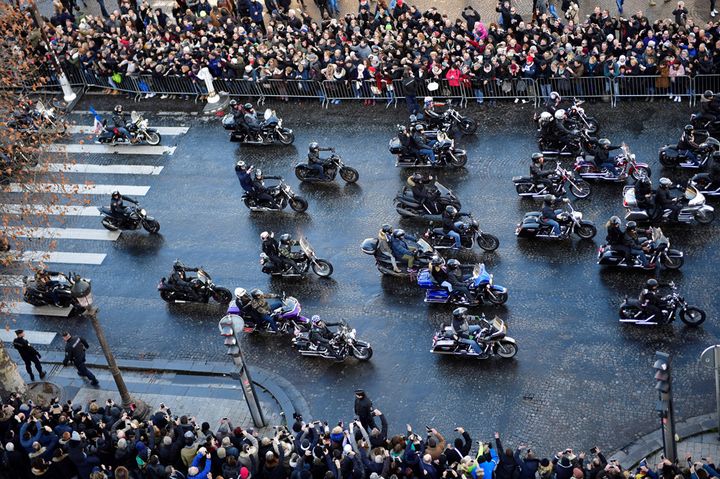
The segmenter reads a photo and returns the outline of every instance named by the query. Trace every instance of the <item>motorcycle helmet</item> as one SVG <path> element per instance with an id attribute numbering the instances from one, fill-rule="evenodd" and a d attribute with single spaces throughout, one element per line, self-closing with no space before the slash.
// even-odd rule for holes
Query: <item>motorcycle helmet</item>
<path id="1" fill-rule="evenodd" d="M 419 123 L 416 125 L 415 126 L 415 130 L 419 132 L 425 131 L 424 130 L 424 125 L 423 125 Z"/>
<path id="2" fill-rule="evenodd" d="M 425 97 L 424 100 L 424 105 L 426 108 L 430 106 L 432 106 L 433 102 L 434 102 L 433 97 Z"/>
<path id="3" fill-rule="evenodd" d="M 561 101 L 561 96 L 558 92 L 552 91 L 549 96 L 550 100 L 553 102 Z"/>
<path id="4" fill-rule="evenodd" d="M 692 132 L 694 129 L 693 125 L 689 124 L 687 124 L 686 126 L 685 124 L 684 131 L 687 132 Z"/>
<path id="5" fill-rule="evenodd" d="M 458 268 L 460 267 L 460 263 L 457 259 L 453 258 L 449 260 L 448 259 L 447 264 L 448 268 L 453 269 Z"/>
<path id="6" fill-rule="evenodd" d="M 544 158 L 544 155 L 541 153 L 533 153 L 531 157 L 531 158 L 533 162 L 538 162 L 539 160 Z"/>
<path id="7" fill-rule="evenodd" d="M 392 233 L 392 226 L 389 224 L 383 224 L 381 228 L 382 232 L 388 234 Z"/>
<path id="8" fill-rule="evenodd" d="M 397 128 L 398 133 L 400 133 L 401 134 L 406 132 L 407 130 L 407 128 L 403 125 L 398 125 Z"/>
<path id="9" fill-rule="evenodd" d="M 262 290 L 256 288 L 251 291 L 251 297 L 255 299 L 259 299 L 263 297 L 264 294 Z"/>
<path id="10" fill-rule="evenodd" d="M 703 94 L 703 98 L 706 100 L 711 100 L 715 95 L 712 90 L 706 90 Z"/>
<path id="11" fill-rule="evenodd" d="M 417 122 L 417 120 L 418 120 L 416 115 L 413 114 L 409 116 L 409 120 L 411 124 L 413 124 Z"/>
<path id="12" fill-rule="evenodd" d="M 120 192 L 116 190 L 112 192 L 112 198 L 115 199 L 119 199 L 121 196 Z"/>
<path id="13" fill-rule="evenodd" d="M 242 170 L 246 168 L 246 164 L 244 161 L 240 160 L 236 163 L 235 168 L 237 170 Z"/>
<path id="14" fill-rule="evenodd" d="M 397 229 L 393 231 L 393 236 L 396 238 L 400 239 L 404 237 L 405 235 L 405 231 L 402 229 Z"/>
<path id="15" fill-rule="evenodd" d="M 173 270 L 176 271 L 182 271 L 184 270 L 184 266 L 183 265 L 179 260 L 175 260 L 173 264 Z"/>
<path id="16" fill-rule="evenodd" d="M 433 256 L 431 259 L 430 264 L 432 266 L 439 266 L 443 264 L 443 261 L 441 257 L 437 256 Z"/>
<path id="17" fill-rule="evenodd" d="M 446 212 L 451 215 L 456 215 L 458 211 L 457 210 L 454 206 L 450 205 L 448 205 L 447 207 L 446 205 L 445 212 Z"/>
<path id="18" fill-rule="evenodd" d="M 255 170 L 254 176 L 256 180 L 261 180 L 263 179 L 263 175 L 262 170 L 258 168 L 259 169 Z"/>
<path id="19" fill-rule="evenodd" d="M 626 230 L 634 231 L 636 229 L 637 225 L 635 221 L 628 221 L 626 225 Z"/>
<path id="20" fill-rule="evenodd" d="M 652 278 L 647 280 L 646 285 L 648 288 L 649 289 L 656 289 L 659 285 L 658 281 L 656 279 Z"/>
<path id="21" fill-rule="evenodd" d="M 548 194 L 543 197 L 545 203 L 550 203 L 550 204 L 556 201 L 556 197 L 555 196 L 551 194 Z"/>
<path id="22" fill-rule="evenodd" d="M 229 102 L 229 106 L 234 107 L 237 105 L 237 101 L 236 100 L 232 100 Z"/>
<path id="23" fill-rule="evenodd" d="M 244 109 L 251 112 L 253 111 L 253 107 L 251 103 L 245 103 L 243 106 Z"/>
<path id="24" fill-rule="evenodd" d="M 659 181 L 660 186 L 666 188 L 670 188 L 672 185 L 672 181 L 669 179 L 665 177 L 661 177 Z"/>
<path id="25" fill-rule="evenodd" d="M 240 299 L 245 296 L 247 296 L 247 292 L 246 289 L 240 287 L 236 287 L 234 291 L 235 297 L 236 299 Z"/>
<path id="26" fill-rule="evenodd" d="M 261 240 L 264 241 L 272 236 L 271 235 L 269 232 L 265 231 L 263 231 L 260 236 Z"/>
<path id="27" fill-rule="evenodd" d="M 610 140 L 606 138 L 603 138 L 598 141 L 598 143 L 599 145 L 605 148 L 608 148 L 611 144 Z"/>
<path id="28" fill-rule="evenodd" d="M 319 326 L 322 321 L 319 315 L 313 315 L 311 318 L 311 322 L 313 325 L 317 325 Z"/>
<path id="29" fill-rule="evenodd" d="M 411 176 L 411 180 L 415 183 L 423 183 L 425 180 L 424 176 L 420 173 L 415 173 Z"/>
<path id="30" fill-rule="evenodd" d="M 460 307 L 453 310 L 453 314 L 452 312 L 454 318 L 463 318 L 467 313 L 467 308 L 463 307 Z"/>
<path id="31" fill-rule="evenodd" d="M 555 113 L 554 115 L 555 119 L 560 120 L 562 120 L 566 115 L 566 113 L 564 109 L 558 109 Z"/>
<path id="32" fill-rule="evenodd" d="M 280 236 L 280 242 L 283 243 L 289 243 L 291 239 L 291 238 L 290 234 L 287 234 L 287 233 Z"/>
<path id="33" fill-rule="evenodd" d="M 621 225 L 621 221 L 619 217 L 617 216 L 612 216 L 609 221 L 610 223 L 611 224 L 619 227 Z"/>
<path id="34" fill-rule="evenodd" d="M 315 152 L 319 151 L 319 144 L 316 142 L 311 142 L 309 145 L 309 151 L 311 152 Z"/>
<path id="35" fill-rule="evenodd" d="M 540 120 L 543 122 L 549 122 L 551 119 L 552 121 L 553 116 L 551 113 L 547 112 L 542 112 L 540 115 Z"/>
<path id="36" fill-rule="evenodd" d="M 118 114 L 122 113 L 123 109 L 122 105 L 116 105 L 113 110 L 114 112 L 114 113 Z"/>

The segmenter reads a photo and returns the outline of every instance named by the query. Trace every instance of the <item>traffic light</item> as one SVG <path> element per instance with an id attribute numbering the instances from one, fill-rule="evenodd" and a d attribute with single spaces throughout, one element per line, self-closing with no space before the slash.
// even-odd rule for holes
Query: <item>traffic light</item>
<path id="1" fill-rule="evenodd" d="M 235 315 L 225 315 L 219 322 L 220 335 L 224 337 L 224 344 L 227 348 L 227 354 L 233 356 L 240 354 L 240 349 L 238 343 L 238 339 L 235 332 L 243 326 L 237 325 L 236 322 L 239 317 Z"/>
<path id="2" fill-rule="evenodd" d="M 671 386 L 670 365 L 669 354 L 657 351 L 655 355 L 655 361 L 653 365 L 655 372 L 655 388 L 659 394 L 659 399 L 657 403 L 656 410 L 662 414 L 666 413 L 669 407 Z"/>

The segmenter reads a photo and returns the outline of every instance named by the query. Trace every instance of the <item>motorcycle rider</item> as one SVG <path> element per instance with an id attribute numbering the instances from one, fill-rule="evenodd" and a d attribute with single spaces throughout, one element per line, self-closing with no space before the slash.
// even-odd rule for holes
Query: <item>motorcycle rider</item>
<path id="1" fill-rule="evenodd" d="M 462 272 L 460 262 L 456 259 L 453 258 L 447 261 L 447 282 L 451 285 L 450 292 L 456 292 L 463 295 L 468 303 L 472 305 L 477 304 L 477 300 L 474 300 L 466 283 L 466 279 Z"/>
<path id="2" fill-rule="evenodd" d="M 274 237 L 274 233 L 263 231 L 260 236 L 262 243 L 262 252 L 266 254 L 273 264 L 280 267 L 283 272 L 291 267 L 294 273 L 299 274 L 299 271 L 295 262 L 281 255 L 279 243 Z"/>
<path id="3" fill-rule="evenodd" d="M 555 128 L 555 133 L 557 137 L 561 142 L 565 144 L 569 144 L 573 142 L 577 139 L 578 133 L 577 131 L 571 129 L 566 125 L 567 115 L 566 111 L 563 109 L 559 109 L 554 113 L 555 120 L 554 124 Z"/>
<path id="4" fill-rule="evenodd" d="M 378 251 L 390 257 L 391 262 L 393 267 L 393 271 L 397 273 L 401 272 L 397 265 L 397 262 L 394 255 L 391 247 L 392 235 L 393 229 L 391 225 L 387 224 L 383 224 L 380 231 L 378 233 Z"/>
<path id="5" fill-rule="evenodd" d="M 130 202 L 136 205 L 139 203 L 137 201 L 129 197 L 120 194 L 117 190 L 112 193 L 111 198 L 111 202 L 110 206 L 111 212 L 115 217 L 123 219 L 127 217 L 129 212 L 128 213 L 127 208 L 124 204 L 122 200 Z"/>
<path id="6" fill-rule="evenodd" d="M 261 290 L 256 288 L 251 291 L 250 295 L 252 299 L 249 306 L 251 314 L 256 320 L 258 327 L 264 323 L 268 323 L 273 332 L 278 333 L 278 326 L 271 312 L 267 299 L 272 298 L 278 298 L 279 296 L 275 294 L 264 294 Z"/>
<path id="7" fill-rule="evenodd" d="M 173 264 L 173 270 L 169 277 L 169 284 L 171 284 L 178 290 L 184 292 L 191 300 L 198 300 L 199 296 L 191 279 L 187 277 L 185 273 L 188 271 L 193 272 L 197 272 L 199 268 L 189 268 L 185 266 L 179 261 L 176 260 Z"/>
<path id="8" fill-rule="evenodd" d="M 262 129 L 262 124 L 258 118 L 256 112 L 253 107 L 251 103 L 247 103 L 242 106 L 245 111 L 243 118 L 245 124 L 248 129 L 250 134 L 254 136 L 256 141 L 261 141 L 262 138 L 260 133 Z"/>
<path id="9" fill-rule="evenodd" d="M 51 304 L 54 306 L 61 307 L 57 291 L 58 287 L 62 284 L 58 281 L 52 279 L 52 276 L 56 276 L 61 273 L 41 269 L 41 270 L 36 271 L 34 277 L 36 285 L 36 289 L 42 293 L 47 293 Z"/>
<path id="10" fill-rule="evenodd" d="M 275 209 L 279 209 L 279 206 L 272 195 L 269 193 L 269 189 L 264 184 L 264 177 L 261 169 L 257 168 L 254 172 L 252 184 L 253 187 L 252 192 L 258 203 L 267 202 L 270 208 Z M 267 177 L 271 179 L 275 177 Z"/>
<path id="11" fill-rule="evenodd" d="M 554 115 L 557 110 L 560 109 L 560 105 L 562 101 L 561 95 L 557 91 L 552 91 L 549 96 L 546 105 L 546 111 L 552 115 Z"/>
<path id="12" fill-rule="evenodd" d="M 715 190 L 720 183 L 720 151 L 716 151 L 712 153 L 710 165 L 707 173 L 701 173 L 694 176 L 691 180 L 696 182 L 701 189 L 707 189 L 711 184 Z"/>
<path id="13" fill-rule="evenodd" d="M 453 312 L 453 318 L 451 328 L 456 341 L 470 346 L 475 353 L 479 355 L 482 351 L 479 345 L 475 340 L 471 339 L 469 331 L 469 325 L 467 319 L 467 308 L 463 307 L 458 307 Z"/>
<path id="14" fill-rule="evenodd" d="M 606 238 L 607 244 L 611 246 L 613 250 L 624 253 L 627 258 L 629 250 L 624 243 L 624 233 L 621 228 L 622 222 L 618 216 L 612 216 L 606 224 L 607 233 Z"/>
<path id="15" fill-rule="evenodd" d="M 544 162 L 544 157 L 542 153 L 533 153 L 531 157 L 530 174 L 533 182 L 536 186 L 543 185 L 548 192 L 552 192 L 554 189 L 554 181 L 553 183 L 554 170 L 543 170 Z"/>
<path id="16" fill-rule="evenodd" d="M 438 191 L 427 186 L 434 179 L 431 175 L 427 177 L 420 173 L 416 173 L 409 177 L 408 178 L 407 183 L 412 187 L 411 191 L 414 199 L 430 213 L 433 214 L 437 212 L 436 201 L 439 195 Z"/>
<path id="17" fill-rule="evenodd" d="M 132 143 L 136 143 L 138 141 L 137 138 L 131 136 L 127 128 L 127 120 L 126 120 L 122 105 L 116 105 L 113 110 L 113 114 L 112 118 L 114 127 L 117 131 L 120 138 L 124 138 Z"/>
<path id="18" fill-rule="evenodd" d="M 244 191 L 251 193 L 253 192 L 253 180 L 251 174 L 253 170 L 253 166 L 247 167 L 245 161 L 240 160 L 236 163 L 235 168 L 236 176 L 238 177 L 240 184 Z"/>
<path id="19" fill-rule="evenodd" d="M 717 121 L 719 112 L 716 104 L 713 100 L 715 99 L 715 94 L 710 90 L 706 90 L 701 97 L 700 104 L 700 113 L 698 119 L 703 121 L 712 122 Z"/>
<path id="20" fill-rule="evenodd" d="M 248 293 L 246 289 L 239 287 L 234 289 L 235 299 L 235 304 L 239 311 L 241 316 L 245 317 L 251 315 L 250 305 L 252 300 L 252 298 Z"/>
<path id="21" fill-rule="evenodd" d="M 292 239 L 291 235 L 286 233 L 280 236 L 280 241 L 279 250 L 280 256 L 290 263 L 292 264 L 293 270 L 295 273 L 300 274 L 300 271 L 297 265 L 297 260 L 302 260 L 304 256 L 303 252 L 292 251 L 292 246 L 296 246 L 301 243 L 297 240 Z"/>
<path id="22" fill-rule="evenodd" d="M 343 324 L 339 322 L 333 323 L 326 323 L 317 315 L 313 315 L 311 319 L 311 326 L 309 334 L 310 348 L 314 350 L 321 348 L 330 352 L 338 359 L 340 359 L 339 352 L 331 343 L 331 342 L 335 335 L 329 328 L 329 326 L 337 326 Z"/>
<path id="23" fill-rule="evenodd" d="M 694 166 L 699 166 L 699 162 L 696 153 L 699 151 L 700 147 L 695 141 L 694 136 L 694 128 L 690 123 L 684 127 L 683 133 L 677 144 L 678 153 L 687 157 Z"/>
<path id="24" fill-rule="evenodd" d="M 561 232 L 561 228 L 558 221 L 559 217 L 557 215 L 553 206 L 554 202 L 556 201 L 556 197 L 553 195 L 545 195 L 541 211 L 540 222 L 543 224 L 549 225 L 553 227 L 552 233 L 555 237 L 560 236 Z"/>
<path id="25" fill-rule="evenodd" d="M 398 125 L 397 128 L 398 135 L 398 139 L 404 151 L 410 154 L 415 155 L 414 145 L 412 139 L 412 135 L 408 128 L 403 125 Z M 410 129 L 414 130 L 414 124 L 411 124 Z"/>
<path id="26" fill-rule="evenodd" d="M 541 139 L 546 140 L 553 136 L 555 131 L 554 124 L 554 117 L 552 113 L 546 112 L 541 112 L 538 122 L 539 130 L 539 135 Z"/>
<path id="27" fill-rule="evenodd" d="M 645 269 L 654 269 L 656 264 L 650 263 L 643 249 L 643 244 L 636 230 L 637 226 L 636 222 L 628 220 L 623 237 L 623 244 L 627 247 L 630 254 L 636 256 L 637 258 Z"/>
<path id="28" fill-rule="evenodd" d="M 406 235 L 405 231 L 401 229 L 394 230 L 390 244 L 393 255 L 396 259 L 407 263 L 407 270 L 409 273 L 417 271 L 413 268 L 415 257 L 415 253 L 417 249 L 409 245 L 407 241 L 408 240 L 415 242 L 418 240 L 415 237 Z"/>
<path id="29" fill-rule="evenodd" d="M 451 237 L 454 241 L 453 249 L 461 249 L 461 237 L 460 230 L 456 224 L 459 214 L 457 208 L 449 204 L 442 213 L 442 227 L 444 235 Z"/>
<path id="30" fill-rule="evenodd" d="M 664 321 L 664 316 L 662 313 L 663 309 L 666 305 L 662 298 L 658 293 L 659 282 L 653 278 L 647 280 L 646 284 L 646 288 L 641 291 L 639 298 L 643 308 L 646 311 L 648 320 L 653 315 L 656 322 L 660 323 Z"/>
<path id="31" fill-rule="evenodd" d="M 608 173 L 612 175 L 612 177 L 619 177 L 620 173 L 616 166 L 615 159 L 610 157 L 610 151 L 621 148 L 623 146 L 612 146 L 610 140 L 606 138 L 602 138 L 596 142 L 592 142 L 589 153 L 594 156 L 594 161 L 596 166 L 599 170 L 606 169 Z"/>
<path id="32" fill-rule="evenodd" d="M 320 151 L 335 151 L 335 149 L 331 147 L 320 147 L 317 142 L 314 141 L 309 144 L 308 159 L 307 167 L 313 172 L 313 176 L 321 179 L 326 178 L 325 171 L 325 167 L 328 163 L 328 159 L 322 159 L 319 154 Z"/>
<path id="33" fill-rule="evenodd" d="M 435 106 L 444 106 L 444 103 L 435 103 L 433 97 L 424 97 L 423 111 L 424 115 L 425 115 L 430 123 L 437 124 L 442 124 L 445 118 L 445 114 L 435 110 Z"/>
<path id="34" fill-rule="evenodd" d="M 652 211 L 654 204 L 653 198 L 654 194 L 651 179 L 647 176 L 643 176 L 638 182 L 635 187 L 635 194 L 638 207 L 647 211 L 650 213 Z"/>
<path id="35" fill-rule="evenodd" d="M 432 165 L 436 165 L 437 161 L 432 146 L 434 142 L 431 140 L 427 140 L 424 134 L 424 126 L 418 123 L 415 127 L 415 131 L 412 136 L 413 145 L 416 156 L 423 155 L 427 157 Z"/>
<path id="36" fill-rule="evenodd" d="M 444 265 L 443 259 L 437 256 L 433 256 L 430 262 L 429 268 L 429 272 L 434 282 L 440 286 L 447 288 L 448 291 L 452 291 L 452 285 L 449 283 L 447 271 Z"/>
<path id="37" fill-rule="evenodd" d="M 669 191 L 673 186 L 672 180 L 662 176 L 659 181 L 659 188 L 655 191 L 654 202 L 656 207 L 655 216 L 657 218 L 661 217 L 665 209 L 670 209 L 672 211 L 669 217 L 670 220 L 678 220 L 678 215 L 682 207 L 679 203 L 679 198 L 673 198 Z"/>

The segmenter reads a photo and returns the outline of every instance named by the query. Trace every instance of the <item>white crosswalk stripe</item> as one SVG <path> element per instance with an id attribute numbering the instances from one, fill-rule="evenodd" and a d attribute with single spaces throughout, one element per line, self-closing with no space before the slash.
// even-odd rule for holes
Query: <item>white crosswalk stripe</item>
<path id="1" fill-rule="evenodd" d="M 100 212 L 98 207 L 92 206 L 62 205 L 45 205 L 37 204 L 31 205 L 9 204 L 0 204 L 0 214 L 18 215 L 23 214 L 40 215 L 44 214 L 62 216 L 92 216 L 97 217 L 101 216 Z"/>
<path id="2" fill-rule="evenodd" d="M 25 339 L 33 345 L 47 345 L 51 344 L 57 334 L 56 332 L 39 331 L 29 330 L 24 330 L 25 334 Z M 0 339 L 4 342 L 12 342 L 16 336 L 13 330 L 0 329 Z M 68 309 L 68 314 L 63 315 L 66 316 L 69 314 L 71 308 L 54 308 L 61 311 Z"/>
<path id="3" fill-rule="evenodd" d="M 24 283 L 23 282 L 23 275 L 0 275 L 0 287 L 22 287 Z"/>
<path id="4" fill-rule="evenodd" d="M 149 186 L 121 185 L 91 184 L 71 184 L 65 185 L 50 183 L 34 183 L 30 184 L 10 183 L 2 188 L 2 191 L 10 193 L 23 193 L 27 192 L 36 193 L 54 193 L 71 194 L 94 195 L 111 195 L 113 191 L 120 191 L 127 196 L 145 196 L 150 188 Z"/>
<path id="5" fill-rule="evenodd" d="M 153 127 L 160 135 L 165 136 L 172 136 L 186 134 L 190 127 L 162 127 Z M 71 125 L 68 130 L 70 134 L 95 134 L 95 127 L 92 125 Z"/>
<path id="6" fill-rule="evenodd" d="M 159 175 L 164 166 L 140 165 L 120 165 L 116 164 L 108 165 L 103 165 L 79 163 L 72 164 L 70 163 L 50 163 L 45 165 L 36 167 L 32 170 L 44 172 L 80 173 L 97 174 L 118 174 L 141 175 Z"/>
<path id="7" fill-rule="evenodd" d="M 9 236 L 36 238 L 59 239 L 99 240 L 104 241 L 115 241 L 120 237 L 121 231 L 111 231 L 103 229 L 72 228 L 38 227 L 7 227 L 1 230 Z"/>
<path id="8" fill-rule="evenodd" d="M 7 312 L 10 314 L 40 315 L 62 317 L 68 317 L 73 307 L 67 307 L 63 308 L 52 306 L 35 306 L 22 302 L 15 302 L 17 303 L 12 303 L 7 306 Z M 33 341 L 34 345 L 39 343 Z M 27 341 L 30 341 L 29 337 Z"/>
<path id="9" fill-rule="evenodd" d="M 172 146 L 128 145 L 117 145 L 113 146 L 101 144 L 52 144 L 47 146 L 43 149 L 48 152 L 69 153 L 83 153 L 106 154 L 143 155 L 172 155 L 177 147 Z"/>
<path id="10" fill-rule="evenodd" d="M 39 262 L 63 264 L 72 264 L 101 265 L 106 256 L 105 254 L 97 253 L 82 253 L 58 251 L 26 251 L 18 256 L 16 251 L 11 251 L 7 253 L 17 255 L 14 261 L 25 262 Z"/>

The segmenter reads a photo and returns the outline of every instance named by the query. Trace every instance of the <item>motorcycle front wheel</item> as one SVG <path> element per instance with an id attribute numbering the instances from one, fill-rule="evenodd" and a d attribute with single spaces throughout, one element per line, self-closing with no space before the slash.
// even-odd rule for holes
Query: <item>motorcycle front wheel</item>
<path id="1" fill-rule="evenodd" d="M 680 318 L 683 322 L 689 326 L 698 326 L 704 322 L 706 318 L 706 313 L 702 310 L 698 308 L 694 307 L 688 307 L 681 311 Z"/>
<path id="2" fill-rule="evenodd" d="M 487 301 L 494 305 L 501 305 L 506 303 L 508 299 L 508 292 L 487 292 L 486 297 Z"/>
<path id="3" fill-rule="evenodd" d="M 596 235 L 597 231 L 596 226 L 589 224 L 582 224 L 574 230 L 581 239 L 591 239 Z"/>
<path id="4" fill-rule="evenodd" d="M 149 233 L 154 234 L 158 233 L 160 229 L 160 225 L 158 221 L 156 220 L 146 220 L 148 221 L 143 221 L 143 226 Z"/>
<path id="5" fill-rule="evenodd" d="M 463 134 L 472 134 L 476 131 L 478 126 L 476 121 L 471 118 L 465 118 L 459 122 L 458 126 L 460 130 Z"/>
<path id="6" fill-rule="evenodd" d="M 164 301 L 168 302 L 172 301 L 172 296 L 173 296 L 172 292 L 171 292 L 167 290 L 163 290 L 161 291 L 160 292 L 160 296 Z"/>
<path id="7" fill-rule="evenodd" d="M 311 265 L 313 272 L 320 277 L 328 277 L 332 275 L 333 271 L 333 267 L 331 263 L 325 260 L 321 259 L 316 259 Z"/>
<path id="8" fill-rule="evenodd" d="M 295 136 L 294 138 L 294 133 L 290 132 L 285 129 L 281 130 L 283 131 L 278 131 L 277 136 L 278 139 L 280 143 L 287 146 L 292 144 L 294 142 Z"/>
<path id="9" fill-rule="evenodd" d="M 212 298 L 217 302 L 221 304 L 227 304 L 231 302 L 232 298 L 232 294 L 227 288 L 218 287 L 213 290 Z"/>
<path id="10" fill-rule="evenodd" d="M 643 178 L 648 178 L 651 176 L 651 172 L 650 168 L 644 167 L 636 167 L 633 172 L 632 174 L 633 180 L 634 178 L 637 182 Z"/>
<path id="11" fill-rule="evenodd" d="M 145 136 L 146 138 L 146 142 L 150 145 L 155 146 L 160 144 L 161 140 L 161 136 L 159 133 L 155 132 L 146 132 Z"/>
<path id="12" fill-rule="evenodd" d="M 707 224 L 711 223 L 714 219 L 714 211 L 697 211 L 699 212 L 695 215 L 695 219 L 698 223 L 703 224 Z"/>
<path id="13" fill-rule="evenodd" d="M 499 246 L 499 239 L 492 235 L 485 233 L 477 235 L 477 243 L 483 250 L 491 252 L 496 250 Z"/>
<path id="14" fill-rule="evenodd" d="M 518 352 L 518 348 L 516 344 L 509 342 L 504 341 L 500 341 L 499 345 L 497 347 L 497 355 L 505 359 L 510 359 L 514 357 Z"/>
<path id="15" fill-rule="evenodd" d="M 34 306 L 43 306 L 47 305 L 47 302 L 46 302 L 40 298 L 38 298 L 34 296 L 25 295 L 23 299 L 24 301 L 25 302 Z"/>
<path id="16" fill-rule="evenodd" d="M 351 167 L 343 166 L 339 172 L 341 177 L 345 182 L 350 183 L 354 183 L 358 181 L 359 175 L 358 171 Z"/>
<path id="17" fill-rule="evenodd" d="M 119 228 L 115 225 L 112 222 L 109 218 L 102 218 L 104 219 L 100 222 L 103 226 L 104 227 L 110 231 L 117 231 Z"/>
<path id="18" fill-rule="evenodd" d="M 299 212 L 303 212 L 307 210 L 308 206 L 307 201 L 303 198 L 299 196 L 295 196 L 290 198 L 289 202 L 290 206 L 294 211 Z"/>
<path id="19" fill-rule="evenodd" d="M 674 270 L 679 269 L 684 263 L 684 257 L 674 257 L 667 255 L 662 258 L 662 263 L 666 268 Z"/>
<path id="20" fill-rule="evenodd" d="M 453 155 L 448 153 L 448 160 L 451 165 L 455 167 L 464 167 L 467 163 L 467 153 L 460 153 Z"/>
<path id="21" fill-rule="evenodd" d="M 584 180 L 575 180 L 571 185 L 571 190 L 572 194 L 578 198 L 585 198 L 590 195 L 591 190 L 590 189 L 590 185 Z"/>
<path id="22" fill-rule="evenodd" d="M 586 118 L 587 125 L 586 131 L 591 135 L 596 135 L 599 130 L 599 124 L 597 120 L 593 118 Z"/>
<path id="23" fill-rule="evenodd" d="M 365 361 L 370 360 L 373 354 L 373 350 L 371 346 L 367 345 L 368 346 L 358 346 L 352 349 L 352 355 L 357 359 L 361 361 Z"/>

